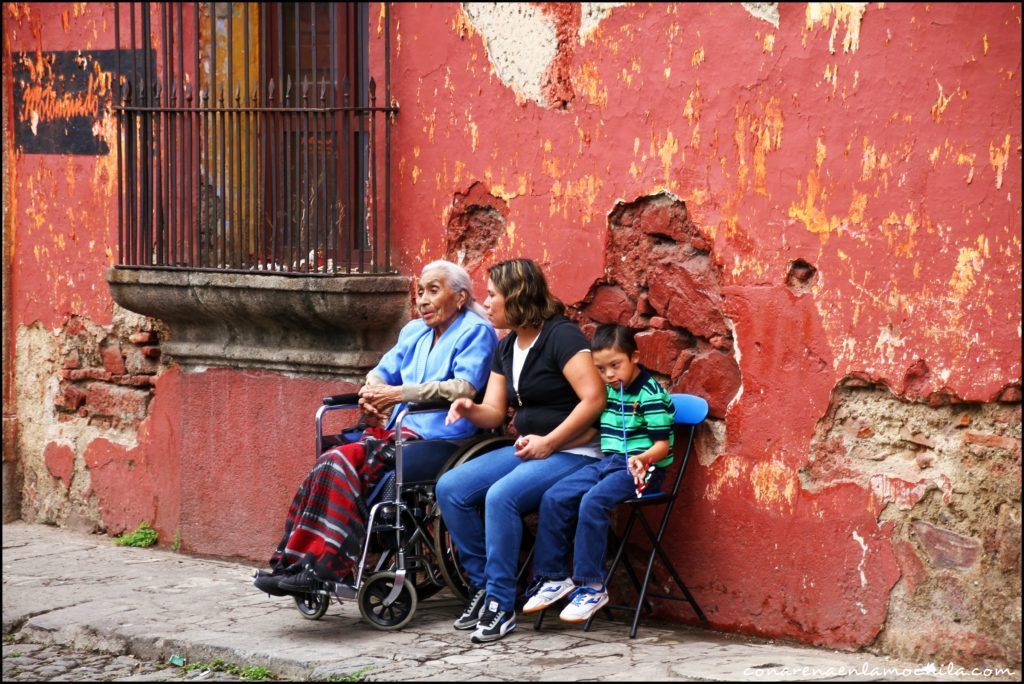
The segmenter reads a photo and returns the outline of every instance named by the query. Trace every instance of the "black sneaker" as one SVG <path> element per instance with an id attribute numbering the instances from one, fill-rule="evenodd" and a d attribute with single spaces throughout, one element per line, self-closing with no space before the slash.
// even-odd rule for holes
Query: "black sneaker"
<path id="1" fill-rule="evenodd" d="M 480 616 L 476 631 L 472 634 L 471 641 L 475 643 L 482 643 L 499 640 L 509 633 L 515 630 L 516 624 L 515 611 L 501 611 L 496 600 L 489 599 L 485 608 Z"/>
<path id="2" fill-rule="evenodd" d="M 256 572 L 252 577 L 252 583 L 257 588 L 272 596 L 285 596 L 289 594 L 279 587 L 279 582 L 283 579 L 284 575 L 275 575 L 266 571 L 261 571 Z"/>
<path id="3" fill-rule="evenodd" d="M 476 592 L 471 599 L 468 606 L 464 612 L 454 623 L 454 628 L 460 630 L 466 630 L 475 628 L 479 621 L 480 614 L 484 604 L 486 596 L 485 590 L 481 589 Z"/>
<path id="4" fill-rule="evenodd" d="M 320 584 L 311 570 L 306 569 L 296 574 L 282 577 L 278 583 L 279 589 L 292 594 L 297 593 L 303 594 L 307 593 L 311 593 L 317 590 Z"/>

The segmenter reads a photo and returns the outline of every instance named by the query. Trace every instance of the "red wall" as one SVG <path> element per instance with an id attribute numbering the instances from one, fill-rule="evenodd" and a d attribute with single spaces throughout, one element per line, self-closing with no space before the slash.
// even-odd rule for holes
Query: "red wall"
<path id="1" fill-rule="evenodd" d="M 614 8 L 581 45 L 579 8 L 563 3 L 547 9 L 561 39 L 541 104 L 521 97 L 493 70 L 485 39 L 454 3 L 396 5 L 392 91 L 401 108 L 395 126 L 392 205 L 396 263 L 405 274 L 442 255 L 456 256 L 468 204 L 490 204 L 490 241 L 471 270 L 482 294 L 486 266 L 505 257 L 529 256 L 542 263 L 559 298 L 585 312 L 598 284 L 614 281 L 628 293 L 626 307 L 641 306 L 620 275 L 645 264 L 621 265 L 609 225 L 616 208 L 666 191 L 684 204 L 696 240 L 705 241 L 719 315 L 732 333 L 720 356 L 738 362 L 737 384 L 708 389 L 722 419 L 699 462 L 694 461 L 668 546 L 716 626 L 846 648 L 872 644 L 886 623 L 891 591 L 906 571 L 893 550 L 894 523 L 880 519 L 889 501 L 856 478 L 839 477 L 811 491 L 800 478 L 814 458 L 812 444 L 844 379 L 891 389 L 901 402 L 1017 402 L 1016 460 L 1020 459 L 1021 293 L 1021 54 L 1019 5 L 871 4 L 860 17 L 832 14 L 815 23 L 805 4 L 782 4 L 779 28 L 736 5 L 634 5 Z M 151 519 L 166 544 L 177 531 L 184 550 L 266 559 L 278 537 L 284 509 L 312 457 L 312 416 L 320 395 L 345 389 L 336 383 L 264 372 L 217 369 L 187 373 L 172 365 L 159 376 L 134 448 L 96 438 L 82 452 L 105 525 L 114 532 Z M 12 338 L 37 321 L 60 338 L 72 314 L 109 327 L 114 307 L 102 271 L 117 260 L 115 158 L 16 155 L 5 162 L 10 174 Z M 112 48 L 111 5 L 4 4 L 6 82 L 13 51 Z M 790 263 L 801 258 L 818 271 L 804 289 L 787 282 Z M 713 386 L 725 371 L 713 371 L 698 384 Z"/>

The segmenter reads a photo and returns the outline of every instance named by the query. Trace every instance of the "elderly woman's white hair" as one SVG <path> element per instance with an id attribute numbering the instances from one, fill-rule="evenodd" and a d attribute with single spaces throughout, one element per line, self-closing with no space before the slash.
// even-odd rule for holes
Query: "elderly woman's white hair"
<path id="1" fill-rule="evenodd" d="M 472 290 L 471 280 L 467 271 L 455 263 L 445 260 L 436 260 L 425 265 L 421 271 L 421 278 L 430 271 L 437 270 L 444 273 L 449 287 L 455 292 L 464 291 L 467 296 L 465 307 L 489 322 L 489 319 L 485 310 L 476 300 Z"/>

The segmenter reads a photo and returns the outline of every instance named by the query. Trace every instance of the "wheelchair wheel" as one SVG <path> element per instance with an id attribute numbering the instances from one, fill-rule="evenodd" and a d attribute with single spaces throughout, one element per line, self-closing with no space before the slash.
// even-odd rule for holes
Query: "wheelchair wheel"
<path id="1" fill-rule="evenodd" d="M 325 614 L 330 604 L 330 597 L 324 594 L 316 593 L 311 593 L 300 596 L 296 595 L 294 598 L 297 608 L 304 618 L 312 620 L 318 620 Z"/>
<path id="2" fill-rule="evenodd" d="M 412 513 L 407 507 L 403 512 L 403 523 L 406 527 L 408 543 L 403 547 L 406 558 L 407 581 L 412 581 L 415 587 L 418 600 L 427 600 L 446 586 L 443 574 L 438 578 L 442 583 L 435 582 L 428 568 L 436 568 L 438 564 L 436 556 L 436 545 L 432 536 L 435 527 L 430 523 L 425 523 L 418 529 Z M 378 556 L 367 564 L 376 572 L 396 570 L 396 559 L 393 550 L 384 550 L 382 556 Z M 433 577 L 438 577 L 438 573 L 433 571 Z M 394 534 L 389 532 L 384 534 Z"/>
<path id="3" fill-rule="evenodd" d="M 385 607 L 384 602 L 394 587 L 396 574 L 392 572 L 381 572 L 373 575 L 366 579 L 359 591 L 357 600 L 361 616 L 375 629 L 388 631 L 402 628 L 410 621 L 415 611 L 417 603 L 416 591 L 410 577 L 404 584 L 398 596 L 391 605 Z"/>
<path id="4" fill-rule="evenodd" d="M 470 583 L 458 561 L 456 549 L 441 515 L 437 514 L 433 523 L 433 536 L 436 547 L 434 556 L 438 561 L 438 567 L 449 588 L 462 600 L 469 601 Z M 448 465 L 442 472 L 446 472 L 487 452 L 510 445 L 514 442 L 514 438 L 507 436 L 496 436 L 485 439 L 469 448 Z"/>

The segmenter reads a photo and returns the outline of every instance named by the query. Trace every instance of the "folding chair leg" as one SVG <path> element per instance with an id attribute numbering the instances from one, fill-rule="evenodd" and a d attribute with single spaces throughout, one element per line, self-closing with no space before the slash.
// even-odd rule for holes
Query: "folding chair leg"
<path id="1" fill-rule="evenodd" d="M 657 549 L 659 557 L 671 575 L 677 586 L 679 587 L 687 601 L 693 609 L 698 617 L 705 626 L 709 625 L 709 621 L 704 614 L 688 589 L 681 579 L 670 560 L 659 545 Z"/>
<path id="2" fill-rule="evenodd" d="M 547 609 L 542 609 L 539 613 L 534 623 L 534 630 L 538 632 L 541 628 L 544 617 Z"/>
<path id="3" fill-rule="evenodd" d="M 642 586 L 640 591 L 640 595 L 634 612 L 634 616 L 630 633 L 630 638 L 636 638 L 640 616 L 640 610 L 645 601 L 648 584 L 653 569 L 653 565 L 656 553 L 659 549 L 659 545 L 656 543 L 650 552 Z"/>
<path id="4" fill-rule="evenodd" d="M 638 595 L 640 594 L 642 586 L 641 582 L 628 556 L 624 556 L 622 562 L 631 580 Z M 654 612 L 649 600 L 644 599 L 644 606 L 648 613 Z"/>

